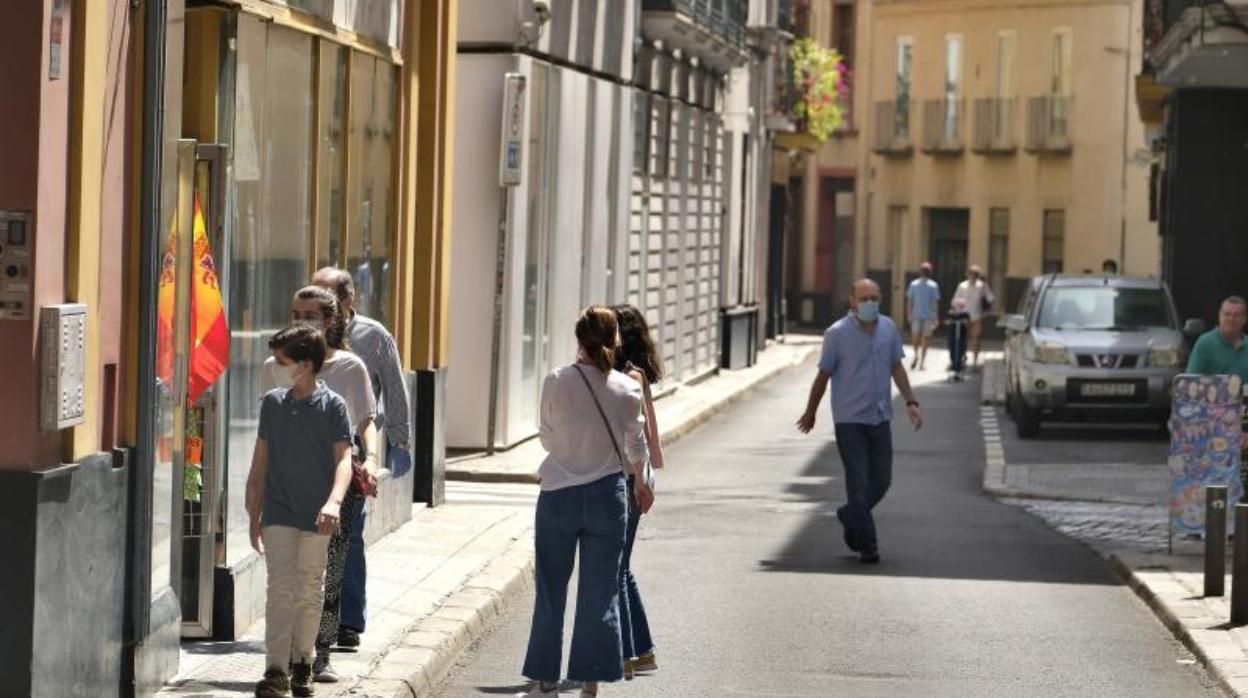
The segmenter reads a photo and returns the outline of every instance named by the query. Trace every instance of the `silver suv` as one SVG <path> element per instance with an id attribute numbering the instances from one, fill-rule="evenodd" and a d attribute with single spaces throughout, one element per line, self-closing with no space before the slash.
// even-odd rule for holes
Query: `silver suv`
<path id="1" fill-rule="evenodd" d="M 1170 293 L 1163 281 L 1112 276 L 1049 275 L 1032 279 L 1016 314 L 1002 318 L 1006 331 L 1005 356 L 1007 405 L 1020 438 L 1037 437 L 1042 419 L 1155 421 L 1164 425 L 1170 408 L 1170 380 L 1183 369 L 1186 359 L 1185 334 L 1198 334 L 1202 329 L 1200 320 L 1189 320 L 1180 328 Z"/>

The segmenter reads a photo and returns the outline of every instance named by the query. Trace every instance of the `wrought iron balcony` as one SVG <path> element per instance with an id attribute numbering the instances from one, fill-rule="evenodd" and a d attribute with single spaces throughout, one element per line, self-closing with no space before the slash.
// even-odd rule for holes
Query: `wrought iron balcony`
<path id="1" fill-rule="evenodd" d="M 938 156 L 951 156 L 961 154 L 964 148 L 962 136 L 962 124 L 964 120 L 964 108 L 962 99 L 942 100 L 929 100 L 924 103 L 924 123 L 922 149 L 927 154 Z"/>
<path id="2" fill-rule="evenodd" d="M 1016 100 L 1011 98 L 987 98 L 976 100 L 974 104 L 974 127 L 971 145 L 972 151 L 984 155 L 1007 155 L 1015 153 L 1017 149 L 1015 129 Z"/>
<path id="3" fill-rule="evenodd" d="M 642 0 L 642 32 L 646 38 L 663 42 L 668 48 L 681 50 L 685 55 L 699 58 L 700 62 L 718 70 L 726 70 L 734 66 L 744 64 L 748 59 L 745 37 L 748 4 L 747 0 Z"/>
<path id="4" fill-rule="evenodd" d="M 1041 96 L 1028 98 L 1027 121 L 1027 137 L 1025 146 L 1028 151 L 1039 154 L 1067 154 L 1072 150 L 1071 122 L 1073 99 L 1069 97 Z"/>
<path id="5" fill-rule="evenodd" d="M 872 142 L 872 148 L 875 153 L 891 157 L 905 157 L 912 154 L 913 144 L 911 129 L 913 106 L 907 99 L 898 101 L 883 101 L 875 103 Z"/>

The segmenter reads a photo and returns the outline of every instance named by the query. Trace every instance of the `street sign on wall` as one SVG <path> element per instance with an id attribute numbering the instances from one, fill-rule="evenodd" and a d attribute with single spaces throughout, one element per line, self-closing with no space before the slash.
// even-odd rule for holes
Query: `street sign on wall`
<path id="1" fill-rule="evenodd" d="M 518 186 L 521 182 L 522 176 L 526 77 L 518 73 L 507 73 L 504 77 L 504 92 L 499 159 L 499 185 L 505 188 Z"/>

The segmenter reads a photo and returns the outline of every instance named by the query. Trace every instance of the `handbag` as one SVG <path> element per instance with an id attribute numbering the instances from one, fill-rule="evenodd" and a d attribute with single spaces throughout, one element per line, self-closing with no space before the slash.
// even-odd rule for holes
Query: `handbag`
<path id="1" fill-rule="evenodd" d="M 352 473 L 349 491 L 357 495 L 365 497 L 376 497 L 378 492 L 376 485 L 370 482 L 368 470 L 364 466 L 364 449 L 357 436 L 353 439 L 352 460 Z"/>
<path id="2" fill-rule="evenodd" d="M 602 406 L 592 386 L 582 368 L 577 364 L 576 368 L 588 390 L 612 442 L 614 448 L 621 463 L 622 470 L 627 470 L 627 462 L 620 448 L 613 430 Z M 647 486 L 654 488 L 654 478 L 652 466 L 648 457 L 644 460 L 643 479 Z"/>

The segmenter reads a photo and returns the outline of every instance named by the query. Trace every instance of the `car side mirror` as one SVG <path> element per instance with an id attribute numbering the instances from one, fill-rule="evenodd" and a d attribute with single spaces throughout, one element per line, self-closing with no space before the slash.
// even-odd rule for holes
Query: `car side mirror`
<path id="1" fill-rule="evenodd" d="M 1027 329 L 1026 320 L 1022 315 L 1013 314 L 1004 317 L 1003 325 L 1008 331 L 1018 333 L 1025 332 Z"/>
<path id="2" fill-rule="evenodd" d="M 1195 318 L 1189 318 L 1184 323 L 1182 333 L 1187 336 L 1196 336 L 1202 334 L 1206 331 L 1206 326 L 1203 320 Z"/>

